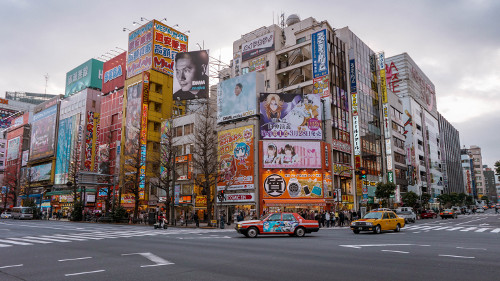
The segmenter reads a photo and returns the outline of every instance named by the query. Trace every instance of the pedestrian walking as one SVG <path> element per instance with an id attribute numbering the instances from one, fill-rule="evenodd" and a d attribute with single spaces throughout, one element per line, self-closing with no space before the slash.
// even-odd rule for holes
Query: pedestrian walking
<path id="1" fill-rule="evenodd" d="M 345 218 L 344 219 L 344 214 L 341 210 L 339 213 L 339 226 L 344 226 L 344 220 Z"/>
<path id="2" fill-rule="evenodd" d="M 337 226 L 340 226 L 339 211 L 335 211 L 335 219 Z"/>
<path id="3" fill-rule="evenodd" d="M 199 218 L 196 212 L 195 211 L 193 218 L 195 222 L 197 228 L 198 226 L 199 228 Z"/>
<path id="4" fill-rule="evenodd" d="M 329 212 L 325 212 L 325 216 L 326 226 L 328 229 L 330 226 L 330 214 Z"/>

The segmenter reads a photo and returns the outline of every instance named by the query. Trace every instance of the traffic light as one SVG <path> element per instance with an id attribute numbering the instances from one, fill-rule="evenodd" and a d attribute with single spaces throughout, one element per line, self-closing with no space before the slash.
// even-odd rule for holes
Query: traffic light
<path id="1" fill-rule="evenodd" d="M 366 169 L 362 168 L 360 170 L 360 178 L 362 179 L 366 179 L 367 175 L 367 173 Z"/>
<path id="2" fill-rule="evenodd" d="M 218 195 L 219 202 L 220 200 L 221 202 L 225 200 L 224 190 L 221 190 Z"/>

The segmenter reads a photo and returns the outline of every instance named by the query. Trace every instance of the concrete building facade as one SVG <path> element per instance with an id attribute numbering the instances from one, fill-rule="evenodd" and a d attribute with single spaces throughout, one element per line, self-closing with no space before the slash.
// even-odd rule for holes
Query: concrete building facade
<path id="1" fill-rule="evenodd" d="M 441 139 L 440 144 L 440 149 L 442 158 L 441 161 L 441 166 L 443 173 L 443 178 L 444 192 L 449 194 L 452 193 L 465 193 L 464 185 L 465 187 L 463 171 L 461 163 L 461 154 L 459 132 L 446 119 L 445 117 L 438 112 L 438 120 Z"/>

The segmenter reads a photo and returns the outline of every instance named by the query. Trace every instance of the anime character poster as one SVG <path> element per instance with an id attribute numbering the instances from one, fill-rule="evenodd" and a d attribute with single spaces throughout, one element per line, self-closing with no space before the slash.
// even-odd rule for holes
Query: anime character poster
<path id="1" fill-rule="evenodd" d="M 222 179 L 217 185 L 218 190 L 235 190 L 254 189 L 254 182 L 253 178 L 254 172 L 254 130 L 253 126 L 246 126 L 219 132 L 218 138 L 219 150 L 218 157 L 219 169 Z"/>
<path id="2" fill-rule="evenodd" d="M 263 168 L 322 168 L 321 142 L 278 141 L 271 141 L 263 141 L 263 145 L 262 149 L 263 153 Z"/>
<path id="3" fill-rule="evenodd" d="M 127 92 L 126 118 L 125 119 L 126 124 L 125 129 L 125 155 L 134 155 L 139 147 L 139 136 L 141 124 L 140 125 L 141 117 L 141 103 L 142 87 L 142 83 L 139 83 L 128 87 Z"/>
<path id="4" fill-rule="evenodd" d="M 262 139 L 305 139 L 318 140 L 322 139 L 322 110 L 320 96 L 319 94 L 306 94 L 260 93 L 260 131 Z"/>

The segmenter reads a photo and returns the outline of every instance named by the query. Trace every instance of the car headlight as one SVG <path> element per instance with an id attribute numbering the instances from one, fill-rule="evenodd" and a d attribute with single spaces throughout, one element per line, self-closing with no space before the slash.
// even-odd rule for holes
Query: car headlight
<path id="1" fill-rule="evenodd" d="M 366 222 L 367 227 L 368 226 L 372 226 L 374 224 L 371 222 Z"/>
<path id="2" fill-rule="evenodd" d="M 237 224 L 237 228 L 241 228 L 241 224 Z"/>
<path id="3" fill-rule="evenodd" d="M 353 222 L 352 221 L 351 226 L 353 226 L 357 225 L 357 222 Z"/>

